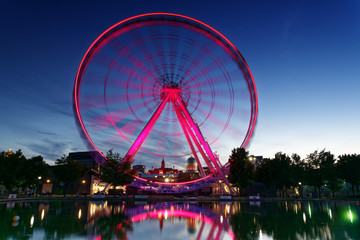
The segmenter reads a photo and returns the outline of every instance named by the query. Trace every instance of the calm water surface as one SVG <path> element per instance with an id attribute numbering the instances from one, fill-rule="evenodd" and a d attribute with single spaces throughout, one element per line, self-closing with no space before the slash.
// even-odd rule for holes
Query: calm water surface
<path id="1" fill-rule="evenodd" d="M 304 239 L 360 239 L 360 226 L 359 222 L 360 210 L 359 201 L 351 204 L 347 203 L 298 202 L 296 201 L 280 202 L 170 202 L 153 203 L 139 202 L 90 201 L 45 201 L 39 202 L 0 203 L 0 239 L 139 239 L 143 240 L 158 239 L 184 240 L 189 239 Z"/>

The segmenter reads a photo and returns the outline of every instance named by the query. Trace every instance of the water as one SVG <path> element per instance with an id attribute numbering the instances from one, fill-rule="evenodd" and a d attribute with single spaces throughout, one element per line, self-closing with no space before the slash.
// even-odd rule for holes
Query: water
<path id="1" fill-rule="evenodd" d="M 360 239 L 360 226 L 359 222 L 360 210 L 359 202 L 350 203 L 322 202 L 299 202 L 295 201 L 279 202 L 165 202 L 156 203 L 110 201 L 32 201 L 34 202 L 0 203 L 0 239 L 138 239 L 142 240 L 159 239 L 183 240 L 188 239 L 309 239 Z"/>

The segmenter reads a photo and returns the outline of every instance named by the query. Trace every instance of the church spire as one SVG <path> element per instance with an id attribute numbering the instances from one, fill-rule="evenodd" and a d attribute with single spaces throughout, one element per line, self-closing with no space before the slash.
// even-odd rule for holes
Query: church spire
<path id="1" fill-rule="evenodd" d="M 164 157 L 161 163 L 161 169 L 165 169 L 165 164 Z"/>

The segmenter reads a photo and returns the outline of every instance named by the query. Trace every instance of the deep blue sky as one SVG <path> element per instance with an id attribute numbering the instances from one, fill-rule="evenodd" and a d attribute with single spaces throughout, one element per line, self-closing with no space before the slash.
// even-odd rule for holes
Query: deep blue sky
<path id="1" fill-rule="evenodd" d="M 171 12 L 190 16 L 206 23 L 223 33 L 239 50 L 245 58 L 253 74 L 258 92 L 259 112 L 256 132 L 248 149 L 251 154 L 273 157 L 274 153 L 281 151 L 288 154 L 297 153 L 304 157 L 315 150 L 325 148 L 336 155 L 347 153 L 360 153 L 360 1 L 267 1 L 105 1 L 90 2 L 85 1 L 0 1 L 0 81 L 1 85 L 0 102 L 1 115 L 0 120 L 0 151 L 21 148 L 27 157 L 42 154 L 47 161 L 54 161 L 65 153 L 86 150 L 75 125 L 72 109 L 72 91 L 77 68 L 88 47 L 101 33 L 114 24 L 126 18 L 139 14 L 151 12 Z"/>

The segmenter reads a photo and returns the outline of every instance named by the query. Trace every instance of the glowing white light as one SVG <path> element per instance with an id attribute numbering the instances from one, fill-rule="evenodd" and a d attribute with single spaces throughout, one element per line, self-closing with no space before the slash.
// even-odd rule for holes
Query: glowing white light
<path id="1" fill-rule="evenodd" d="M 41 220 L 45 219 L 44 218 L 45 213 L 44 209 L 42 209 L 41 216 Z"/>
<path id="2" fill-rule="evenodd" d="M 259 240 L 260 240 L 264 239 L 262 238 L 263 236 L 261 228 L 259 231 Z"/>
<path id="3" fill-rule="evenodd" d="M 329 216 L 331 220 L 332 218 L 332 212 L 330 208 L 329 210 Z"/>
<path id="4" fill-rule="evenodd" d="M 81 217 L 81 213 L 82 215 L 81 209 L 79 209 L 78 214 L 78 219 L 82 218 Z"/>
<path id="5" fill-rule="evenodd" d="M 220 222 L 223 223 L 223 216 L 221 214 L 220 218 Z"/>
<path id="6" fill-rule="evenodd" d="M 30 220 L 30 227 L 32 227 L 34 222 L 34 216 L 33 214 Z"/>
<path id="7" fill-rule="evenodd" d="M 307 214 L 303 213 L 303 220 L 305 224 L 306 222 L 306 215 Z"/>
<path id="8" fill-rule="evenodd" d="M 168 212 L 166 210 L 164 216 L 165 220 L 167 220 L 168 216 Z"/>

